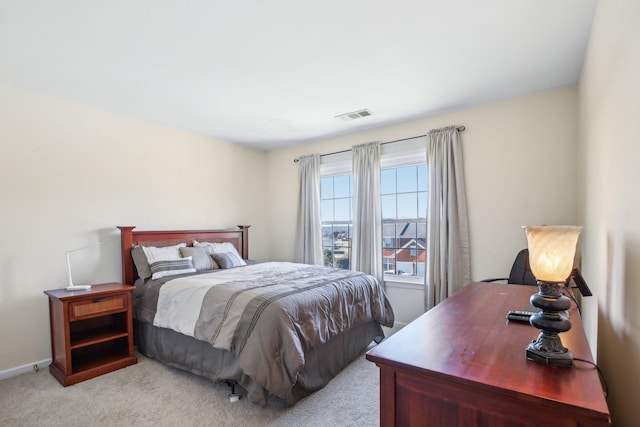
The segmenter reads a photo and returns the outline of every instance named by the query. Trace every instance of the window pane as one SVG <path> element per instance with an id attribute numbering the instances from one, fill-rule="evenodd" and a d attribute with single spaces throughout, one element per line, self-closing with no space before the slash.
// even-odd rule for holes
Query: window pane
<path id="1" fill-rule="evenodd" d="M 427 191 L 427 171 L 426 164 L 422 165 L 417 166 L 418 182 L 418 191 Z"/>
<path id="2" fill-rule="evenodd" d="M 320 186 L 321 198 L 322 199 L 326 199 L 333 198 L 333 177 L 324 177 L 326 178 L 321 178 Z"/>
<path id="3" fill-rule="evenodd" d="M 340 248 L 341 249 L 334 250 L 335 267 L 342 269 L 350 269 L 350 248 L 345 246 Z"/>
<path id="4" fill-rule="evenodd" d="M 383 236 L 383 249 L 390 249 L 394 248 L 394 241 L 395 239 L 391 237 L 387 237 Z"/>
<path id="5" fill-rule="evenodd" d="M 330 248 L 325 247 L 323 250 L 324 265 L 329 267 L 333 267 L 334 263 L 333 259 L 334 259 L 332 248 L 328 247 Z"/>
<path id="6" fill-rule="evenodd" d="M 393 223 L 383 223 L 382 228 L 383 243 L 383 247 L 388 248 L 395 248 L 395 238 L 396 234 L 395 230 L 397 225 Z"/>
<path id="7" fill-rule="evenodd" d="M 407 167 L 397 168 L 397 190 L 399 193 L 406 192 L 417 191 L 417 168 L 418 167 L 414 166 Z"/>
<path id="8" fill-rule="evenodd" d="M 402 275 L 413 275 L 414 268 L 414 264 L 412 262 L 408 261 L 403 261 L 397 260 L 396 263 L 397 274 Z"/>
<path id="9" fill-rule="evenodd" d="M 395 258 L 393 255 L 393 251 L 391 250 L 386 250 L 383 257 L 383 263 L 384 273 L 387 274 L 394 274 L 396 273 L 395 268 L 395 262 L 396 264 Z"/>
<path id="10" fill-rule="evenodd" d="M 424 277 L 425 273 L 425 261 L 426 251 L 422 250 L 418 250 L 417 253 L 416 266 L 416 270 L 415 274 L 418 276 Z"/>
<path id="11" fill-rule="evenodd" d="M 332 197 L 339 198 L 346 198 L 351 196 L 351 175 L 343 175 L 339 176 L 334 176 L 334 196 Z"/>
<path id="12" fill-rule="evenodd" d="M 399 238 L 405 238 L 405 243 L 411 240 L 416 238 L 417 223 L 413 222 L 411 223 L 407 223 L 403 225 L 399 224 L 398 235 Z"/>
<path id="13" fill-rule="evenodd" d="M 351 204 L 351 198 L 347 198 L 343 199 L 334 199 L 335 213 L 335 221 L 349 221 L 351 218 L 350 212 Z"/>
<path id="14" fill-rule="evenodd" d="M 417 238 L 423 240 L 421 241 L 426 242 L 426 227 L 427 229 L 426 223 L 422 222 L 424 223 L 418 223 L 417 226 Z"/>
<path id="15" fill-rule="evenodd" d="M 427 193 L 425 192 L 419 192 L 418 195 L 418 218 L 425 218 L 426 220 L 427 206 Z"/>
<path id="16" fill-rule="evenodd" d="M 332 226 L 328 225 L 324 225 L 322 228 L 322 241 L 323 247 L 328 247 L 333 246 L 333 235 Z"/>
<path id="17" fill-rule="evenodd" d="M 333 221 L 334 219 L 334 201 L 331 199 L 327 200 L 322 200 L 321 203 L 321 221 L 325 222 L 326 221 Z"/>
<path id="18" fill-rule="evenodd" d="M 406 229 L 407 225 L 406 223 L 396 223 L 396 237 L 395 248 L 399 248 L 403 246 L 403 241 L 405 229 Z"/>
<path id="19" fill-rule="evenodd" d="M 386 195 L 381 196 L 382 212 L 382 219 L 394 219 L 397 217 L 396 208 L 396 194 Z"/>
<path id="20" fill-rule="evenodd" d="M 405 194 L 397 194 L 397 200 L 398 218 L 417 218 L 417 193 L 409 193 Z"/>
<path id="21" fill-rule="evenodd" d="M 347 224 L 337 224 L 333 226 L 334 246 L 348 246 L 349 242 L 349 238 L 348 231 L 349 233 L 349 228 Z"/>
<path id="22" fill-rule="evenodd" d="M 396 169 L 386 169 L 381 171 L 381 194 L 388 194 L 396 192 Z"/>

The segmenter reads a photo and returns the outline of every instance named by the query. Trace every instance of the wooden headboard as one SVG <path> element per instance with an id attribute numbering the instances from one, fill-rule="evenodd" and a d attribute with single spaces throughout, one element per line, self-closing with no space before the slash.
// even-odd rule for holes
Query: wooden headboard
<path id="1" fill-rule="evenodd" d="M 205 242 L 229 242 L 233 244 L 241 255 L 243 259 L 248 259 L 248 231 L 249 225 L 238 225 L 238 229 L 226 230 L 188 230 L 134 231 L 135 226 L 118 226 L 121 232 L 122 279 L 123 283 L 133 285 L 138 276 L 131 253 L 131 250 L 134 245 L 160 247 L 174 245 L 185 242 L 188 246 L 192 246 L 194 240 Z"/>

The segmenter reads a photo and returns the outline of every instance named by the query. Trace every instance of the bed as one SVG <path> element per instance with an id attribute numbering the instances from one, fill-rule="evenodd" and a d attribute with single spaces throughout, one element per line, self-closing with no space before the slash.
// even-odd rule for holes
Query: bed
<path id="1" fill-rule="evenodd" d="M 137 350 L 146 356 L 201 376 L 242 386 L 251 402 L 265 406 L 270 398 L 292 405 L 325 385 L 370 345 L 384 338 L 382 326 L 393 327 L 393 310 L 380 284 L 372 276 L 346 270 L 292 263 L 250 261 L 248 249 L 248 225 L 229 230 L 188 230 L 138 231 L 132 226 L 120 226 L 123 282 L 137 286 L 133 293 L 134 333 Z M 180 258 L 173 256 L 177 248 Z"/>

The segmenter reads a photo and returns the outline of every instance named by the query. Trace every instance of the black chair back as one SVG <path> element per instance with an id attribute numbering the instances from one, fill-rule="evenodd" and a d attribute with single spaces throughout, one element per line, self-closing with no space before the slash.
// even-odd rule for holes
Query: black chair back
<path id="1" fill-rule="evenodd" d="M 531 270 L 529 262 L 529 253 L 528 249 L 522 249 L 517 255 L 510 272 L 508 280 L 508 284 L 537 285 L 537 281 Z"/>

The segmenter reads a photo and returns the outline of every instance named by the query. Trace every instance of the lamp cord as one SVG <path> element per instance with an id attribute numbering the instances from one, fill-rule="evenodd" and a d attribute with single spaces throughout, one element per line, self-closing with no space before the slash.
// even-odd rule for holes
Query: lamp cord
<path id="1" fill-rule="evenodd" d="M 563 288 L 562 293 L 564 295 L 571 299 L 576 305 L 577 308 L 580 314 L 581 314 L 581 309 L 580 305 L 573 294 L 574 293 L 567 290 L 565 289 L 567 288 Z M 578 288 L 576 287 L 571 287 L 571 289 Z"/>
<path id="2" fill-rule="evenodd" d="M 598 374 L 601 384 L 604 393 L 605 399 L 608 399 L 608 385 L 604 376 L 604 374 L 598 365 L 588 360 L 579 358 L 573 358 L 574 362 L 576 361 L 585 363 L 589 364 L 593 366 L 597 369 Z"/>
<path id="3" fill-rule="evenodd" d="M 574 358 L 573 360 L 589 364 L 593 366 L 597 369 L 598 374 L 604 394 L 606 400 L 608 397 L 608 385 L 604 376 L 604 374 L 598 365 L 588 360 L 579 358 Z M 570 298 L 576 305 L 578 309 L 579 313 L 581 313 L 581 308 L 578 302 L 574 296 L 572 292 L 563 290 L 563 294 Z M 573 289 L 578 287 L 572 287 Z"/>

